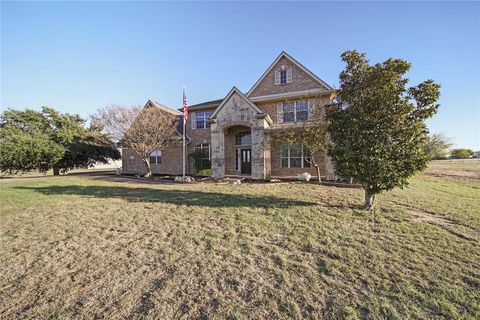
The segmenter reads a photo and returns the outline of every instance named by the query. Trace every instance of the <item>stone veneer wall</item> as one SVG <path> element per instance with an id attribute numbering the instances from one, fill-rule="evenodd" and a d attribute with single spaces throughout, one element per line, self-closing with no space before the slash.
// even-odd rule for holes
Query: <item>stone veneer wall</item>
<path id="1" fill-rule="evenodd" d="M 264 179 L 269 177 L 270 173 L 266 171 L 265 161 L 264 138 L 265 137 L 264 130 L 268 125 L 265 119 L 257 119 L 258 112 L 242 97 L 238 93 L 234 92 L 230 98 L 225 103 L 222 109 L 220 109 L 215 118 L 215 122 L 211 124 L 212 168 L 212 176 L 216 178 L 224 177 L 226 172 L 226 164 L 225 151 L 229 152 L 225 148 L 225 129 L 236 126 L 246 126 L 251 128 L 252 140 L 251 152 L 252 160 L 252 173 L 251 177 L 254 179 Z"/>

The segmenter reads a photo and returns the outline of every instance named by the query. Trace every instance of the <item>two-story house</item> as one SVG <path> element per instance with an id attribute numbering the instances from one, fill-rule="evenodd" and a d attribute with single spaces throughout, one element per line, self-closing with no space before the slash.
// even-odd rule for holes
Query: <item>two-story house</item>
<path id="1" fill-rule="evenodd" d="M 216 178 L 232 175 L 250 177 L 254 179 L 266 179 L 272 177 L 294 176 L 302 172 L 308 172 L 314 176 L 318 173 L 311 163 L 309 151 L 301 146 L 289 146 L 285 144 L 273 143 L 267 136 L 274 130 L 286 130 L 308 120 L 311 115 L 333 99 L 335 93 L 334 89 L 285 52 L 282 52 L 247 93 L 243 93 L 234 86 L 224 98 L 189 106 L 190 116 L 186 123 L 187 155 L 198 149 L 205 149 L 211 161 L 212 176 Z M 182 146 L 155 151 L 151 156 L 152 172 L 160 174 L 182 174 Z M 123 174 L 141 174 L 146 172 L 141 160 L 128 150 L 123 151 Z M 314 155 L 320 167 L 321 176 L 333 177 L 333 166 L 325 151 Z M 177 115 L 182 122 L 182 114 L 150 100 L 145 107 L 157 107 Z M 193 159 L 188 159 L 188 174 L 195 174 Z"/>

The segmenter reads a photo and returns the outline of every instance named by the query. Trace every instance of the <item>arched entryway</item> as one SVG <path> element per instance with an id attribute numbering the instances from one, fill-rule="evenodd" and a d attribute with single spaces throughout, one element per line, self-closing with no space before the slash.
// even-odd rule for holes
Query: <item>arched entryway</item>
<path id="1" fill-rule="evenodd" d="M 246 175 L 253 179 L 266 179 L 270 174 L 270 153 L 267 140 L 265 138 L 265 129 L 269 127 L 272 123 L 271 119 L 237 89 L 233 88 L 214 112 L 209 120 L 211 127 L 211 152 L 212 176 L 215 178 L 222 178 L 226 175 Z M 244 174 L 242 174 L 242 158 L 244 163 Z M 235 138 L 240 139 L 240 144 L 236 144 Z M 250 132 L 249 136 L 246 132 Z M 252 172 L 249 174 L 245 172 Z"/>
<path id="2" fill-rule="evenodd" d="M 252 171 L 252 131 L 250 127 L 242 125 L 236 125 L 224 129 L 225 149 L 225 175 L 251 175 Z"/>

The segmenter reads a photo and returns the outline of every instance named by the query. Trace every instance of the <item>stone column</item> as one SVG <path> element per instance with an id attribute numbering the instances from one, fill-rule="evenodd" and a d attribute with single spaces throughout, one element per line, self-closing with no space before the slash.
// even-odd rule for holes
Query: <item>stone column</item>
<path id="1" fill-rule="evenodd" d="M 252 152 L 252 173 L 251 175 L 252 179 L 266 179 L 265 164 L 265 160 L 264 141 L 265 137 L 264 128 L 252 128 L 251 132 L 252 136 L 252 146 L 251 144 Z"/>
<path id="2" fill-rule="evenodd" d="M 264 165 L 265 175 L 265 179 L 270 179 L 271 175 L 271 142 L 269 136 L 268 138 L 268 134 L 264 134 Z"/>
<path id="3" fill-rule="evenodd" d="M 215 123 L 211 123 L 211 162 L 212 178 L 223 178 L 225 174 L 224 137 L 224 131 L 222 128 L 218 128 L 218 125 Z"/>

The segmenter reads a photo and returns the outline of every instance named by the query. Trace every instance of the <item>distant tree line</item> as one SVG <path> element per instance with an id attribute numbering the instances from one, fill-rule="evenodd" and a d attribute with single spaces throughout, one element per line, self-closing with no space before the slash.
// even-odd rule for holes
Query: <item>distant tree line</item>
<path id="1" fill-rule="evenodd" d="M 425 144 L 424 149 L 430 160 L 442 160 L 451 158 L 454 159 L 464 159 L 472 157 L 476 154 L 472 149 L 460 148 L 452 149 L 453 144 L 450 139 L 446 137 L 442 134 L 431 134 Z"/>

